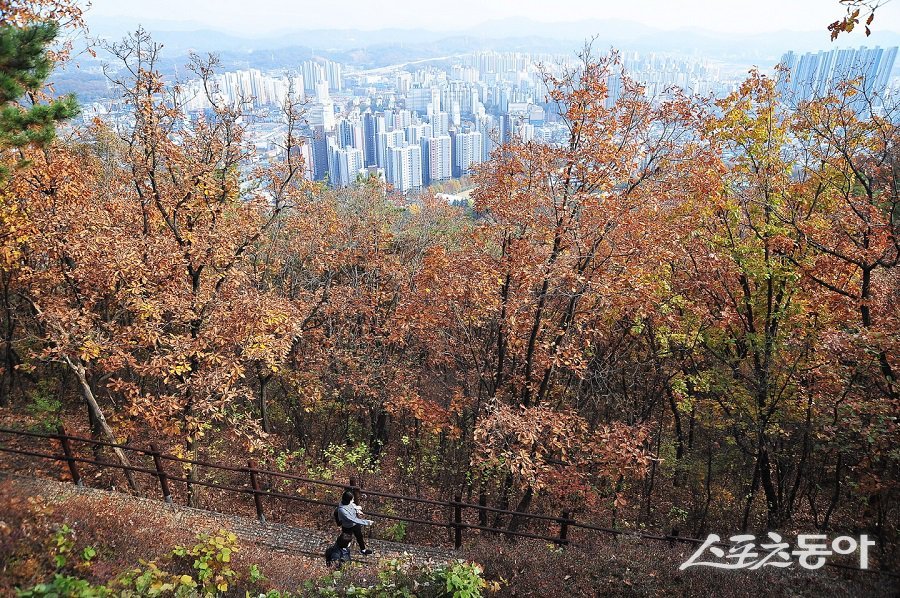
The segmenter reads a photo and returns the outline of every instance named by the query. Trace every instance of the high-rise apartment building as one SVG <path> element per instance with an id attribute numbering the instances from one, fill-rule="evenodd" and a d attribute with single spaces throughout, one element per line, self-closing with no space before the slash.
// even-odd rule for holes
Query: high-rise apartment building
<path id="1" fill-rule="evenodd" d="M 343 118 L 337 121 L 336 132 L 340 148 L 352 147 L 361 150 L 365 150 L 364 135 L 364 128 L 361 120 L 352 120 Z"/>
<path id="2" fill-rule="evenodd" d="M 457 133 L 454 139 L 455 144 L 454 151 L 453 176 L 458 177 L 471 174 L 473 166 L 483 161 L 483 137 L 480 132 L 474 131 L 473 132 Z"/>
<path id="3" fill-rule="evenodd" d="M 334 106 L 333 102 L 329 100 L 327 101 L 314 103 L 308 106 L 306 115 L 306 119 L 310 126 L 314 127 L 319 126 L 323 127 L 327 131 L 333 131 L 336 123 L 335 119 Z"/>
<path id="4" fill-rule="evenodd" d="M 427 184 L 448 179 L 452 177 L 452 155 L 451 150 L 452 144 L 450 135 L 440 135 L 426 140 L 425 147 L 427 154 Z"/>
<path id="5" fill-rule="evenodd" d="M 422 155 L 420 146 L 406 144 L 405 140 L 401 146 L 390 147 L 387 154 L 386 178 L 396 191 L 403 193 L 422 187 Z"/>
<path id="6" fill-rule="evenodd" d="M 329 162 L 330 161 L 329 148 L 335 144 L 333 131 L 326 131 L 322 125 L 312 126 L 313 136 L 310 142 L 312 149 L 312 163 L 313 179 L 320 180 L 324 178 L 330 167 Z"/>
<path id="7" fill-rule="evenodd" d="M 377 166 L 383 168 L 387 169 L 388 165 L 388 156 L 390 148 L 394 147 L 398 147 L 406 143 L 405 138 L 405 132 L 402 130 L 378 132 L 376 139 L 376 156 Z"/>
<path id="8" fill-rule="evenodd" d="M 835 91 L 842 81 L 857 80 L 860 87 L 868 96 L 880 95 L 884 93 L 897 56 L 898 47 L 883 49 L 879 47 L 871 48 L 862 47 L 858 49 L 838 49 L 814 53 L 798 54 L 790 51 L 782 57 L 781 64 L 788 70 L 779 77 L 778 88 L 785 102 L 792 103 L 825 96 Z M 857 105 L 857 112 L 867 110 L 865 98 L 860 97 L 851 101 Z"/>
<path id="9" fill-rule="evenodd" d="M 325 75 L 324 70 L 320 64 L 314 61 L 304 61 L 301 66 L 301 73 L 304 84 L 304 89 L 306 93 L 311 94 L 315 93 L 317 86 L 320 82 L 325 81 Z"/>
<path id="10" fill-rule="evenodd" d="M 432 125 L 434 135 L 436 136 L 449 135 L 450 118 L 448 113 L 444 112 L 438 112 L 431 115 L 430 121 Z"/>
<path id="11" fill-rule="evenodd" d="M 482 155 L 485 160 L 489 158 L 494 150 L 499 144 L 499 138 L 500 132 L 499 127 L 495 119 L 490 115 L 486 115 L 476 120 L 476 129 L 482 136 L 482 140 L 483 148 Z"/>
<path id="12" fill-rule="evenodd" d="M 426 123 L 422 123 L 418 124 L 412 124 L 406 127 L 405 131 L 406 137 L 406 141 L 411 144 L 419 144 L 422 139 L 427 139 L 433 136 L 433 130 L 431 125 Z"/>
<path id="13" fill-rule="evenodd" d="M 366 111 L 362 116 L 364 143 L 364 150 L 366 166 L 373 166 L 377 164 L 376 157 L 376 128 L 375 115 L 370 111 Z"/>
<path id="14" fill-rule="evenodd" d="M 306 92 L 311 93 L 315 92 L 318 84 L 323 82 L 327 84 L 328 89 L 338 92 L 342 91 L 343 87 L 342 76 L 342 64 L 327 60 L 310 60 L 301 64 L 301 72 Z"/>
<path id="15" fill-rule="evenodd" d="M 415 87 L 410 89 L 409 89 L 406 100 L 406 105 L 408 109 L 415 111 L 422 115 L 427 114 L 429 104 L 431 103 L 432 97 L 431 88 Z"/>
<path id="16" fill-rule="evenodd" d="M 365 169 L 363 153 L 361 149 L 350 147 L 343 148 L 335 147 L 331 147 L 331 159 L 329 163 L 329 182 L 334 187 L 346 187 L 351 185 L 356 181 L 358 173 Z"/>

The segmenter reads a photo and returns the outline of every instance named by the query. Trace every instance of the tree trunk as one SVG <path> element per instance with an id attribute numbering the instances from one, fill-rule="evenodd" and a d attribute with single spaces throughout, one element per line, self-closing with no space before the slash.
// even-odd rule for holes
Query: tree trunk
<path id="1" fill-rule="evenodd" d="M 259 376 L 260 387 L 259 406 L 262 428 L 265 433 L 271 433 L 272 429 L 268 415 L 267 402 L 267 387 L 270 377 L 271 376 Z"/>
<path id="2" fill-rule="evenodd" d="M 102 431 L 98 421 L 90 404 L 86 402 L 89 425 L 92 439 L 95 440 L 102 440 Z M 101 460 L 103 446 L 98 444 L 93 446 L 92 449 L 95 460 Z"/>
<path id="3" fill-rule="evenodd" d="M 10 297 L 9 279 L 5 274 L 3 277 L 3 299 L 5 316 L 4 319 L 4 336 L 3 340 L 4 352 L 4 368 L 3 377 L 0 381 L 0 407 L 4 407 L 8 405 L 14 389 L 15 383 L 16 370 L 19 360 L 13 348 L 14 333 L 15 327 L 14 312 L 11 304 Z M 2 386 L 8 382 L 8 391 L 5 393 Z"/>
<path id="4" fill-rule="evenodd" d="M 655 481 L 657 466 L 659 459 L 661 445 L 664 416 L 664 411 L 660 410 L 659 425 L 657 432 L 655 457 L 651 462 L 651 467 L 645 487 L 645 496 L 644 521 L 648 522 L 650 518 L 652 497 Z"/>
<path id="5" fill-rule="evenodd" d="M 811 392 L 807 399 L 807 404 L 800 460 L 798 464 L 793 484 L 789 493 L 785 507 L 786 515 L 790 519 L 793 515 L 795 502 L 801 482 L 805 475 L 805 469 L 811 450 L 811 441 L 810 437 L 812 428 L 812 407 L 813 397 Z"/>
<path id="6" fill-rule="evenodd" d="M 387 430 L 388 418 L 388 413 L 380 406 L 374 407 L 373 418 L 373 427 L 370 439 L 370 446 L 371 454 L 376 458 L 380 455 L 386 444 L 388 434 Z"/>
<path id="7" fill-rule="evenodd" d="M 200 508 L 199 495 L 200 486 L 195 482 L 199 482 L 199 469 L 197 463 L 191 463 L 188 475 L 187 491 L 188 493 L 188 506 L 195 508 Z M 197 441 L 193 436 L 189 435 L 186 444 L 188 458 L 194 461 L 198 461 L 198 446 Z"/>
<path id="8" fill-rule="evenodd" d="M 711 485 L 713 450 L 711 441 L 708 441 L 707 452 L 706 474 L 705 485 L 705 500 L 704 505 L 700 519 L 694 534 L 695 537 L 700 537 L 705 533 L 709 510 L 712 500 L 712 489 Z"/>
<path id="9" fill-rule="evenodd" d="M 611 523 L 611 527 L 615 528 L 617 523 L 618 511 L 618 504 L 615 500 L 612 511 Z M 620 492 L 621 492 L 624 480 L 624 475 L 619 475 L 614 489 L 614 493 L 617 498 Z"/>
<path id="10" fill-rule="evenodd" d="M 498 505 L 498 508 L 504 510 L 508 510 L 509 506 L 509 495 L 512 483 L 512 473 L 507 472 L 501 487 Z M 492 527 L 499 529 L 501 525 L 503 514 L 496 511 Z"/>
<path id="11" fill-rule="evenodd" d="M 756 490 L 759 484 L 759 464 L 758 460 L 754 460 L 755 466 L 753 476 L 747 496 L 743 516 L 741 531 L 746 533 L 749 523 L 749 519 Z"/>
<path id="12" fill-rule="evenodd" d="M 478 502 L 479 506 L 483 507 L 487 506 L 487 497 L 484 483 L 483 479 L 480 483 L 480 489 L 479 493 Z M 488 527 L 488 514 L 487 510 L 483 509 L 479 509 L 479 525 L 483 527 Z"/>
<path id="13" fill-rule="evenodd" d="M 96 423 L 108 442 L 115 444 L 117 443 L 115 436 L 96 400 L 91 388 L 87 380 L 84 366 L 77 358 L 74 362 L 66 356 L 65 361 L 77 377 L 81 387 L 83 396 L 93 414 Z M 132 467 L 126 455 L 122 449 L 117 447 L 113 447 L 113 451 L 123 467 Z M 124 474 L 127 480 L 129 486 L 133 491 L 137 491 L 137 486 L 134 480 L 132 471 L 128 469 L 124 469 Z"/>
<path id="14" fill-rule="evenodd" d="M 760 481 L 763 488 L 766 501 L 768 526 L 771 529 L 776 529 L 782 524 L 782 513 L 781 502 L 773 480 L 771 466 L 771 462 L 767 446 L 760 446 L 758 456 L 758 468 Z"/>
<path id="15" fill-rule="evenodd" d="M 843 455 L 838 453 L 835 469 L 833 494 L 824 517 L 822 527 L 825 531 L 828 529 L 831 517 L 840 499 L 843 459 Z"/>
<path id="16" fill-rule="evenodd" d="M 673 393 L 670 390 L 667 392 L 669 405 L 673 416 L 673 421 L 676 445 L 676 449 L 673 479 L 673 487 L 680 487 L 683 476 L 682 471 L 683 465 L 682 460 L 684 455 L 685 445 L 684 435 L 681 418 Z"/>
<path id="17" fill-rule="evenodd" d="M 515 511 L 522 513 L 527 513 L 533 499 L 534 493 L 533 489 L 529 487 L 516 507 Z M 517 515 L 512 517 L 507 531 L 513 532 L 517 532 L 524 518 Z"/>
<path id="18" fill-rule="evenodd" d="M 860 294 L 860 313 L 863 326 L 870 330 L 873 323 L 869 303 L 871 296 L 872 273 L 873 267 L 862 269 L 862 278 Z M 886 354 L 884 350 L 879 350 L 878 357 L 879 367 L 886 384 L 886 391 L 889 398 L 893 400 L 898 400 L 898 394 L 895 389 L 896 378 Z"/>

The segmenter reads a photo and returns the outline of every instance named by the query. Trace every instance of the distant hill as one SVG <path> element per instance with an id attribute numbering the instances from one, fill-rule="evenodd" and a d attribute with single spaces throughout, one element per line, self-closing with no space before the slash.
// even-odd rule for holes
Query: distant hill
<path id="1" fill-rule="evenodd" d="M 855 33 L 843 37 L 834 45 L 824 28 L 814 31 L 783 31 L 751 35 L 733 35 L 698 29 L 661 30 L 630 21 L 589 19 L 575 22 L 543 23 L 524 18 L 510 18 L 485 22 L 460 30 L 448 31 L 389 29 L 371 31 L 334 29 L 296 30 L 288 29 L 263 37 L 244 36 L 230 32 L 206 29 L 200 23 L 156 20 L 141 23 L 164 48 L 159 68 L 168 77 L 181 72 L 190 51 L 218 53 L 224 69 L 256 68 L 267 69 L 292 68 L 313 57 L 323 57 L 364 69 L 484 50 L 575 54 L 587 40 L 592 40 L 596 51 L 603 52 L 612 47 L 623 51 L 662 52 L 698 55 L 739 65 L 772 67 L 787 50 L 804 52 L 859 45 L 888 47 L 900 44 L 900 33 L 876 29 L 869 39 Z M 106 82 L 99 70 L 98 62 L 108 62 L 110 57 L 101 52 L 96 60 L 84 55 L 57 76 L 57 91 L 75 91 L 83 101 L 105 96 Z M 116 41 L 140 24 L 131 18 L 99 18 L 89 19 L 91 37 Z"/>
<path id="2" fill-rule="evenodd" d="M 432 31 L 420 29 L 386 29 L 371 31 L 344 29 L 289 30 L 263 37 L 241 36 L 233 33 L 204 29 L 191 22 L 152 21 L 142 25 L 173 54 L 183 54 L 191 50 L 225 52 L 254 52 L 304 46 L 319 54 L 332 54 L 376 46 L 394 45 L 418 50 L 439 43 L 463 51 L 485 47 L 502 49 L 521 47 L 523 40 L 553 51 L 574 51 L 584 41 L 595 37 L 598 47 L 614 46 L 622 50 L 696 52 L 712 56 L 741 56 L 756 57 L 779 56 L 787 50 L 807 51 L 848 45 L 889 46 L 900 44 L 900 33 L 876 29 L 869 38 L 854 34 L 842 37 L 838 44 L 833 44 L 824 28 L 813 31 L 783 31 L 750 35 L 727 34 L 697 29 L 662 30 L 629 21 L 592 19 L 571 22 L 545 23 L 522 18 L 512 18 L 485 22 L 457 31 Z M 124 19 L 97 18 L 89 21 L 93 35 L 108 38 L 117 38 L 137 26 L 137 22 Z"/>

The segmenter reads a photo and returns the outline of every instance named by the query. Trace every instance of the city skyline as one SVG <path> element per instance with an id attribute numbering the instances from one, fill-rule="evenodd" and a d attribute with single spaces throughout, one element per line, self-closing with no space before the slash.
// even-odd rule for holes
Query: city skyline
<path id="1" fill-rule="evenodd" d="M 449 42 L 439 49 L 428 46 L 425 36 L 400 35 L 377 42 L 377 36 L 352 36 L 347 28 L 358 26 L 354 15 L 367 15 L 370 26 L 409 24 L 409 16 L 425 14 L 405 2 L 392 3 L 398 10 L 387 10 L 385 5 L 361 7 L 351 0 L 340 13 L 327 11 L 328 21 L 307 20 L 309 27 L 328 25 L 333 29 L 282 36 L 282 43 L 293 44 L 293 50 L 273 45 L 264 52 L 215 46 L 229 40 L 183 29 L 184 50 L 204 49 L 231 52 L 229 62 L 214 78 L 217 93 L 213 101 L 247 108 L 249 137 L 257 150 L 254 162 L 278 160 L 283 124 L 276 109 L 289 95 L 304 102 L 305 122 L 303 153 L 306 177 L 338 187 L 351 186 L 361 177 L 376 176 L 404 195 L 472 173 L 473 167 L 489 158 L 496 145 L 516 139 L 553 145 L 566 141 L 558 112 L 546 97 L 544 67 L 554 72 L 575 58 L 574 45 L 562 36 L 575 37 L 598 26 L 599 20 L 549 27 L 536 35 L 556 39 L 571 52 L 467 49 L 472 44 Z M 655 102 L 669 97 L 676 86 L 691 95 L 723 97 L 737 89 L 751 65 L 747 56 L 728 55 L 728 49 L 694 48 L 678 52 L 620 48 L 621 70 L 610 71 L 607 109 L 624 93 L 622 72 L 643 86 L 642 94 Z M 820 93 L 843 75 L 868 74 L 870 91 L 883 92 L 893 78 L 898 36 L 882 50 L 878 44 L 880 35 L 862 41 L 872 50 L 833 47 L 808 54 L 809 46 L 789 36 L 781 61 L 796 74 L 791 84 L 781 81 L 780 87 L 796 98 L 808 98 L 813 90 Z M 514 29 L 554 15 L 529 0 L 521 4 L 495 3 L 483 10 L 469 10 L 466 0 L 453 6 L 454 14 L 465 14 L 470 26 L 481 18 L 504 18 L 507 27 L 496 27 L 486 34 L 499 39 Z M 600 55 L 606 51 L 599 46 L 632 37 L 651 47 L 665 44 L 662 37 L 646 33 L 659 23 L 620 4 L 599 13 L 594 5 L 585 18 L 638 18 L 629 26 L 610 29 L 596 41 Z M 189 7 L 148 13 L 144 3 L 135 3 L 130 19 L 140 19 L 148 14 L 178 14 L 188 26 L 196 16 L 211 24 L 218 15 L 241 15 L 225 1 L 220 11 L 197 12 L 206 0 L 200 0 Z M 182 81 L 178 99 L 186 112 L 195 116 L 210 112 L 212 106 L 199 81 Z M 262 0 L 252 13 L 284 27 L 296 9 L 279 0 Z M 694 28 L 721 25 L 727 7 L 700 10 L 697 2 L 681 2 L 677 9 L 696 16 Z M 84 112 L 86 116 L 107 112 L 113 118 L 128 117 L 128 110 L 101 100 Z M 819 2 L 798 24 L 835 18 L 839 3 L 826 13 Z M 753 65 L 773 74 L 777 59 L 762 57 Z M 96 16 L 121 10 L 102 0 L 94 5 Z M 879 27 L 890 26 L 892 11 L 879 6 Z M 444 8 L 438 7 L 428 24 L 450 27 L 456 22 L 437 19 Z M 646 0 L 641 4 L 670 11 L 673 3 Z M 349 43 L 371 48 L 372 55 L 363 60 Z M 249 19 L 242 30 L 246 35 L 253 30 L 254 19 Z M 270 10 L 285 10 L 281 19 L 272 19 Z M 840 45 L 854 44 L 855 36 L 845 35 Z M 667 43 L 677 43 L 684 35 L 675 32 Z M 261 50 L 275 38 L 254 45 Z M 741 45 L 736 36 L 724 45 Z M 96 63 L 82 71 L 97 70 Z M 558 14 L 575 14 L 563 8 Z"/>
<path id="2" fill-rule="evenodd" d="M 297 63 L 293 68 L 266 72 L 256 69 L 224 72 L 213 77 L 216 103 L 245 106 L 249 132 L 258 153 L 255 160 L 277 159 L 282 147 L 283 123 L 276 108 L 290 95 L 305 103 L 305 143 L 297 149 L 305 159 L 307 179 L 327 180 L 332 187 L 352 186 L 361 177 L 376 176 L 402 194 L 416 193 L 430 185 L 469 175 L 473 167 L 487 159 L 498 144 L 516 139 L 551 144 L 565 143 L 566 133 L 555 106 L 546 99 L 540 62 L 557 75 L 567 60 L 565 56 L 513 53 L 480 52 L 455 58 L 441 66 L 423 64 L 362 71 L 322 58 Z M 800 54 L 792 51 L 782 56 L 781 63 L 793 73 L 789 78 L 779 73 L 779 87 L 786 101 L 806 100 L 832 92 L 838 81 L 864 76 L 867 98 L 885 92 L 897 57 L 897 46 Z M 727 74 L 706 60 L 627 52 L 621 54 L 621 72 L 616 67 L 609 72 L 606 105 L 609 109 L 626 92 L 623 71 L 644 85 L 640 93 L 655 102 L 669 98 L 673 85 L 693 95 L 723 97 L 737 88 L 743 77 Z M 189 115 L 207 113 L 212 107 L 198 80 L 183 83 L 179 90 L 179 103 Z M 868 109 L 860 103 L 860 113 Z"/>

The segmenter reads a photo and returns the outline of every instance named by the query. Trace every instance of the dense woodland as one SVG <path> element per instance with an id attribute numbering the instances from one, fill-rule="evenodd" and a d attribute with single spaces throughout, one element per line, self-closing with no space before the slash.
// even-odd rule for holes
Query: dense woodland
<path id="1" fill-rule="evenodd" d="M 157 441 L 173 454 L 239 462 L 253 459 L 310 474 L 340 451 L 361 453 L 381 488 L 447 498 L 458 492 L 492 506 L 557 515 L 561 504 L 585 521 L 694 535 L 763 529 L 860 531 L 879 537 L 886 562 L 896 562 L 900 514 L 900 136 L 895 98 L 871 97 L 862 81 L 847 81 L 827 97 L 799 103 L 778 96 L 775 79 L 753 71 L 735 93 L 718 100 L 679 95 L 651 100 L 626 76 L 620 99 L 607 102 L 607 79 L 620 68 L 616 58 L 583 51 L 581 67 L 561 77 L 547 76 L 548 94 L 569 128 L 569 142 L 562 148 L 514 141 L 501 147 L 478 171 L 470 211 L 427 196 L 406 199 L 369 180 L 337 191 L 302 178 L 302 103 L 282 107 L 289 130 L 279 164 L 248 169 L 240 106 L 219 106 L 211 118 L 187 120 L 170 85 L 155 71 L 160 49 L 145 32 L 107 48 L 121 59 L 109 75 L 134 112 L 134 127 L 66 126 L 76 107 L 70 99 L 52 100 L 44 84 L 55 54 L 34 60 L 5 59 L 0 122 L 0 419 L 24 427 L 47 412 L 106 441 Z M 80 25 L 80 11 L 67 1 L 3 1 L 3 56 L 47 47 L 56 34 Z M 190 68 L 211 85 L 216 59 L 196 58 Z M 189 500 L 202 505 L 203 491 L 195 485 Z"/>

